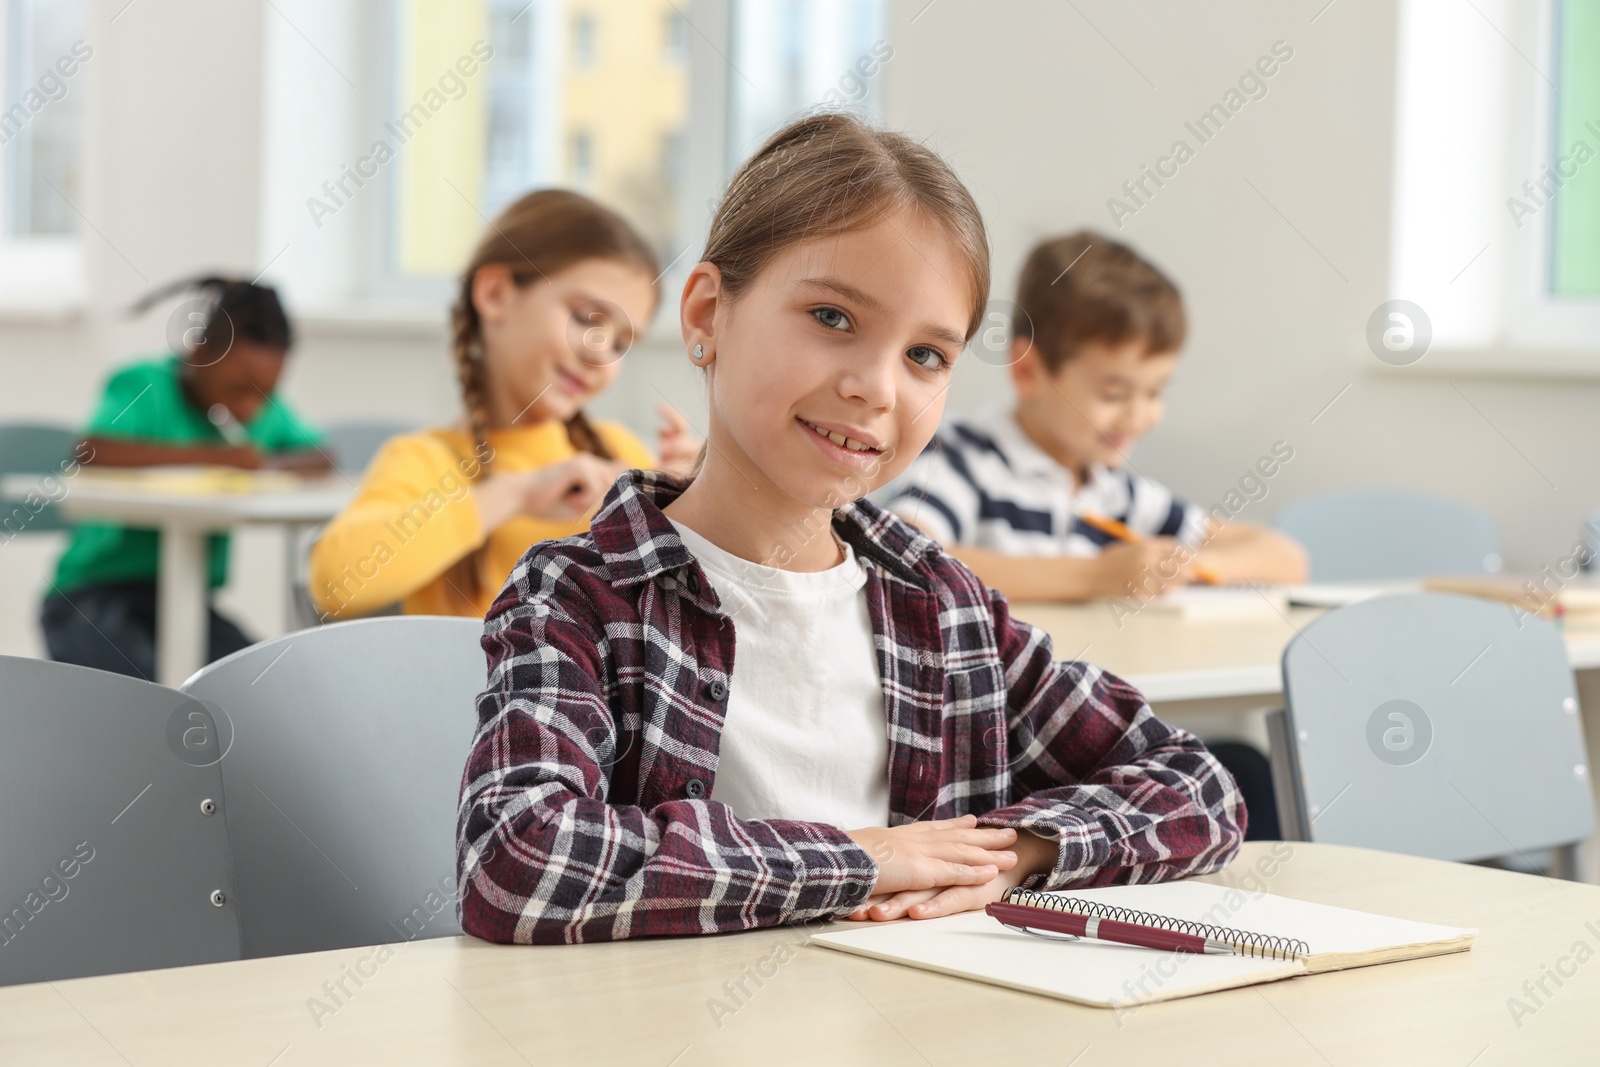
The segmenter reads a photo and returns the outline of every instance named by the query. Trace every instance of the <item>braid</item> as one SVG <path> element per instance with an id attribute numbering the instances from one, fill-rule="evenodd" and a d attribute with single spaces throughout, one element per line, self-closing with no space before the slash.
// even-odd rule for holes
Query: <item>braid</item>
<path id="1" fill-rule="evenodd" d="M 613 460 L 617 458 L 590 422 L 584 412 L 580 409 L 567 421 L 566 426 L 569 439 L 575 450 L 590 453 L 602 459 Z"/>
<path id="2" fill-rule="evenodd" d="M 460 297 L 452 310 L 452 351 L 476 460 L 466 466 L 470 470 L 469 481 L 475 482 L 487 475 L 493 455 L 486 439 L 487 412 L 482 345 L 479 319 L 471 298 L 471 275 L 465 279 Z M 474 597 L 480 593 L 479 564 L 483 550 L 482 545 L 470 552 L 454 565 L 448 579 L 466 595 Z"/>

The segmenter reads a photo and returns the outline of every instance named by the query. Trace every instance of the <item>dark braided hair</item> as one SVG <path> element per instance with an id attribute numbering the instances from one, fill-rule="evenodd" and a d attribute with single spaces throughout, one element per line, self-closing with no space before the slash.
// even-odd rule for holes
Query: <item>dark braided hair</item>
<path id="1" fill-rule="evenodd" d="M 293 345 L 293 332 L 287 315 L 274 288 L 249 281 L 208 273 L 174 281 L 145 295 L 129 309 L 130 314 L 137 314 L 178 293 L 197 291 L 207 296 L 210 302 L 203 329 L 203 336 L 208 340 L 214 336 L 237 337 L 268 347 L 287 350 Z"/>
<path id="2" fill-rule="evenodd" d="M 491 265 L 506 266 L 517 286 L 526 286 L 584 260 L 601 259 L 634 264 L 655 279 L 660 273 L 658 259 L 646 240 L 621 216 L 582 194 L 552 189 L 530 192 L 507 206 L 488 228 L 463 271 L 459 291 L 451 315 L 453 356 L 477 461 L 466 466 L 475 482 L 488 474 L 492 455 L 486 440 L 487 422 L 486 370 L 480 319 L 472 298 L 473 282 L 479 268 Z M 616 458 L 581 409 L 566 421 L 566 430 L 573 449 L 607 459 Z M 477 594 L 480 548 L 457 563 L 449 579 L 469 596 Z"/>

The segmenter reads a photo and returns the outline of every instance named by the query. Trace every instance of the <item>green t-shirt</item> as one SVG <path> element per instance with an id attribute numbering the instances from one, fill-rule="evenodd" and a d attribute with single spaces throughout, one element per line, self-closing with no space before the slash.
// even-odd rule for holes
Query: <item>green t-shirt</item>
<path id="1" fill-rule="evenodd" d="M 226 441 L 208 417 L 183 394 L 179 379 L 180 361 L 173 355 L 130 364 L 111 376 L 98 406 L 85 428 L 85 436 L 122 439 L 174 446 L 226 446 Z M 158 573 L 159 539 L 158 531 L 103 523 L 76 524 L 69 545 L 58 562 L 54 584 L 62 592 L 94 583 L 155 579 Z M 274 396 L 244 428 L 249 439 L 262 452 L 290 451 L 320 446 L 321 434 L 298 419 Z M 217 533 L 209 538 L 209 584 L 213 589 L 224 584 L 227 578 L 229 537 Z"/>

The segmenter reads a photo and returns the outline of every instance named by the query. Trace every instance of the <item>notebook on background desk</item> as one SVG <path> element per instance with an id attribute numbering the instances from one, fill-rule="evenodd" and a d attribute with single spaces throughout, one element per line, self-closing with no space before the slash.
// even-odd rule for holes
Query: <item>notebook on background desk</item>
<path id="1" fill-rule="evenodd" d="M 1090 902 L 1083 910 L 1136 922 L 1162 918 L 1167 928 L 1192 931 L 1207 923 L 1253 939 L 1265 950 L 1288 939 L 1304 942 L 1310 952 L 1286 957 L 1173 953 L 1095 940 L 1056 940 L 1010 929 L 980 910 L 936 919 L 843 925 L 812 936 L 812 944 L 1093 1006 L 1126 1007 L 1328 971 L 1381 964 L 1470 950 L 1477 930 L 1412 921 L 1188 880 L 1164 883 L 1045 893 L 1039 897 Z"/>

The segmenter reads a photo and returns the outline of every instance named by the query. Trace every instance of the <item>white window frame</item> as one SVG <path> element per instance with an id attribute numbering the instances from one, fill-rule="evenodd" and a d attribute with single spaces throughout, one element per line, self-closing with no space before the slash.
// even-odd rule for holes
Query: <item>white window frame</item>
<path id="1" fill-rule="evenodd" d="M 1548 265 L 1555 212 L 1548 201 L 1518 229 L 1506 204 L 1551 156 L 1553 114 L 1554 0 L 1480 0 L 1469 6 L 1446 0 L 1403 0 L 1399 10 L 1390 287 L 1388 297 L 1416 301 L 1432 317 L 1433 347 L 1419 362 L 1397 369 L 1367 358 L 1366 365 L 1376 374 L 1470 373 L 1530 377 L 1600 376 L 1600 299 L 1553 297 L 1548 291 Z"/>
<path id="2" fill-rule="evenodd" d="M 80 315 L 87 303 L 87 284 L 80 225 L 72 235 L 15 236 L 0 224 L 0 318 L 11 321 L 60 322 Z M 0 109 L 8 109 L 18 101 L 12 97 L 10 61 L 14 51 L 11 36 L 13 13 L 11 0 L 0 0 Z M 0 202 L 9 211 L 11 163 L 7 158 L 0 167 Z M 69 84 L 69 92 L 84 93 L 89 83 L 81 70 Z M 87 151 L 84 137 L 79 136 L 80 168 Z"/>

